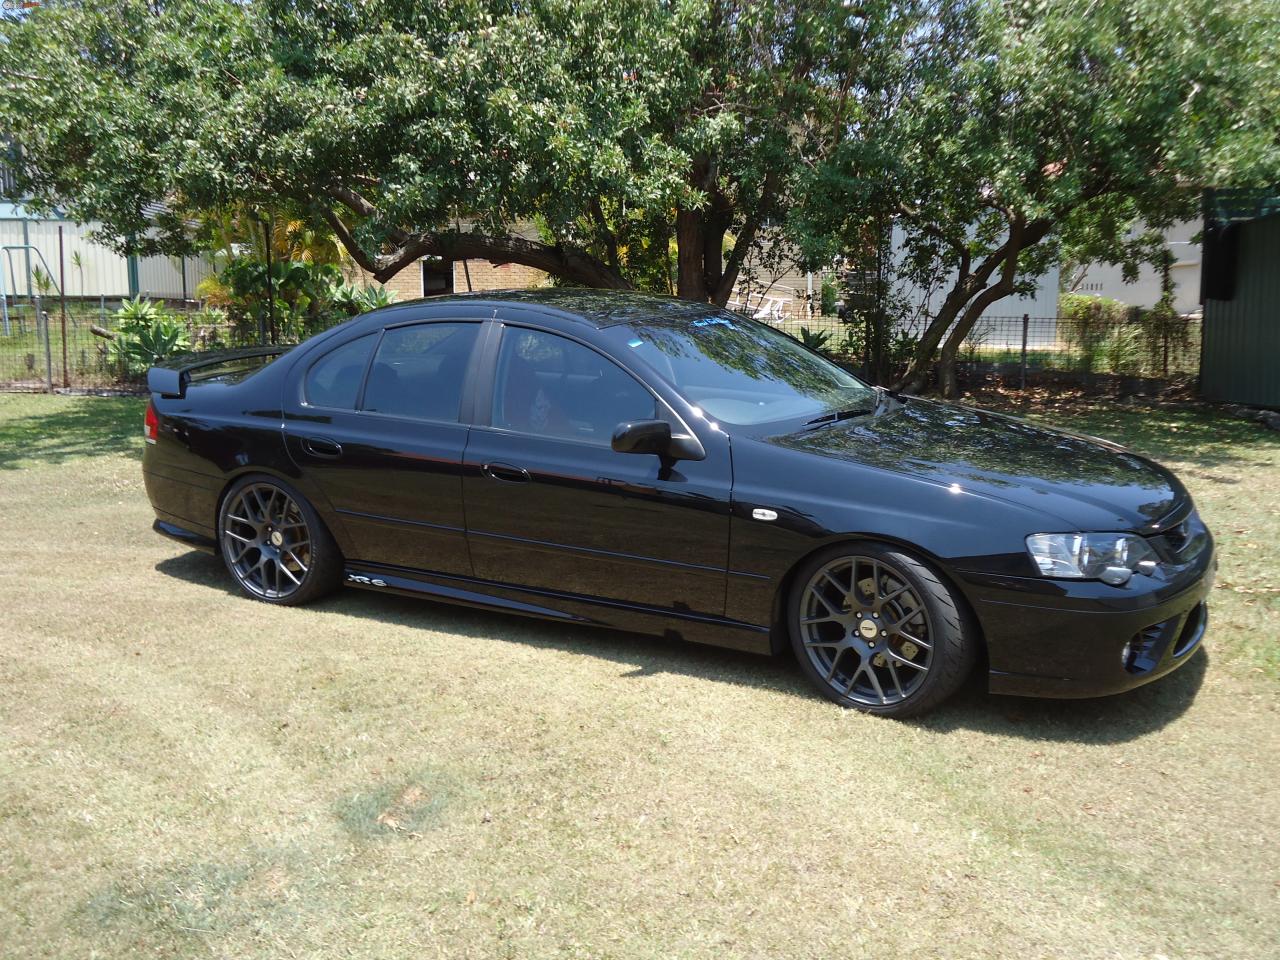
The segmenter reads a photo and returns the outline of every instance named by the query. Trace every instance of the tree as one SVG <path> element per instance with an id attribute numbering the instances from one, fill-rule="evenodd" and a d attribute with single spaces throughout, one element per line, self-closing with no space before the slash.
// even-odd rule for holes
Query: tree
<path id="1" fill-rule="evenodd" d="M 926 327 L 902 383 L 921 388 L 937 355 L 943 391 L 954 396 L 956 352 L 984 311 L 1003 298 L 1022 291 L 1054 262 L 1064 246 L 1076 255 L 1131 265 L 1151 255 L 1149 237 L 1126 241 L 1130 227 L 1140 221 L 1155 230 L 1195 214 L 1203 186 L 1273 182 L 1279 170 L 1276 118 L 1280 114 L 1275 7 L 1264 0 L 1130 0 L 1123 3 L 1084 3 L 1068 0 L 1005 3 L 977 1 L 940 3 L 918 26 L 916 51 L 902 85 L 887 92 L 877 125 L 814 176 L 803 217 L 809 237 L 844 236 L 854 246 L 871 225 L 891 216 L 902 236 L 898 268 L 922 290 L 941 280 L 946 293 Z M 874 150 L 884 163 L 866 164 L 868 150 Z"/>
<path id="2" fill-rule="evenodd" d="M 427 5 L 412 0 L 211 2 L 207 0 L 88 0 L 38 9 L 0 45 L 5 87 L 0 122 L 23 147 L 16 164 L 20 185 L 43 204 L 63 203 L 77 219 L 102 222 L 107 241 L 134 251 L 173 252 L 191 244 L 180 223 L 185 211 L 267 206 L 286 200 L 327 223 L 356 262 L 382 281 L 424 255 L 524 263 L 578 284 L 616 288 L 673 285 L 680 296 L 724 303 L 765 225 L 785 222 L 801 172 L 822 160 L 858 124 L 859 91 L 867 74 L 896 57 L 912 19 L 890 0 L 864 0 L 856 12 L 837 0 L 546 0 L 447 0 Z M 172 214 L 152 223 L 154 204 L 165 203 Z"/>

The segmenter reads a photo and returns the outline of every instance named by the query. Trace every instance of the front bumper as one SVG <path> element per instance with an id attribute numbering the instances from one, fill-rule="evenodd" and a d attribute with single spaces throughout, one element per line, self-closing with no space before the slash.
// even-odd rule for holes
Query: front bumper
<path id="1" fill-rule="evenodd" d="M 966 584 L 987 640 L 990 692 L 1001 694 L 1069 698 L 1098 697 L 1124 692 L 1159 678 L 1188 662 L 1201 644 L 1208 621 L 1207 600 L 1213 584 L 1216 561 L 1212 544 L 1191 562 L 1162 581 L 1138 576 L 1122 589 L 1095 582 L 1054 581 L 1001 577 Z"/>

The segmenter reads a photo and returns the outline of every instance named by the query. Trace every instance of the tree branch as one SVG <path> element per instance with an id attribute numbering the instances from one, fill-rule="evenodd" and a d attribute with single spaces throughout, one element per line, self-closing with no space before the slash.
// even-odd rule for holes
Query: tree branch
<path id="1" fill-rule="evenodd" d="M 971 255 L 969 245 L 947 234 L 934 224 L 921 221 L 921 212 L 910 207 L 904 203 L 900 203 L 898 209 L 900 215 L 916 223 L 921 232 L 934 237 L 953 249 L 956 253 L 960 262 L 958 272 L 961 280 L 968 276 L 971 265 Z"/>
<path id="2" fill-rule="evenodd" d="M 772 170 L 766 176 L 761 188 L 761 194 L 756 207 L 757 213 L 747 217 L 735 240 L 734 248 L 730 251 L 717 287 L 712 293 L 713 302 L 722 307 L 727 302 L 735 287 L 742 267 L 763 221 L 762 211 L 767 209 L 774 199 L 776 189 L 777 175 Z"/>
<path id="3" fill-rule="evenodd" d="M 610 266 L 616 271 L 620 270 L 617 238 L 609 226 L 598 197 L 591 200 L 591 212 L 601 233 L 608 254 Z"/>
<path id="4" fill-rule="evenodd" d="M 613 289 L 631 289 L 632 285 L 622 277 L 616 267 L 607 264 L 578 248 L 560 244 L 550 245 L 511 235 L 496 236 L 458 230 L 439 232 L 412 232 L 399 228 L 385 229 L 390 249 L 372 257 L 360 247 L 350 229 L 334 210 L 324 209 L 323 215 L 353 259 L 379 282 L 386 282 L 406 267 L 425 256 L 437 256 L 449 260 L 479 259 L 499 263 L 516 263 L 532 267 L 586 286 Z M 348 187 L 334 184 L 326 188 L 326 195 L 339 201 L 359 217 L 375 217 L 379 211 L 368 199 Z"/>
<path id="5" fill-rule="evenodd" d="M 376 263 L 374 259 L 368 256 L 355 240 L 348 227 L 335 212 L 327 208 L 322 208 L 323 217 L 333 230 L 340 242 L 359 266 L 365 270 L 372 272 L 376 269 Z"/>
<path id="6" fill-rule="evenodd" d="M 447 260 L 486 260 L 498 263 L 516 263 L 532 267 L 586 286 L 611 289 L 632 289 L 632 285 L 606 264 L 582 250 L 564 245 L 549 245 L 511 235 L 495 236 L 476 233 L 448 232 L 444 233 L 422 233 L 409 235 L 403 245 L 377 258 L 369 269 L 379 282 L 385 282 L 407 266 L 424 256 L 438 256 Z"/>

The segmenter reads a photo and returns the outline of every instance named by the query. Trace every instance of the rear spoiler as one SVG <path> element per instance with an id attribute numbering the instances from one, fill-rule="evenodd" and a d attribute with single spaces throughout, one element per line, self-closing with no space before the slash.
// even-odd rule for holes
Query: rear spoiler
<path id="1" fill-rule="evenodd" d="M 292 348 L 288 345 L 275 345 L 191 355 L 178 359 L 163 366 L 153 366 L 147 372 L 147 386 L 151 393 L 168 398 L 183 398 L 191 378 L 192 372 L 204 368 L 218 366 L 241 360 L 279 355 Z"/>

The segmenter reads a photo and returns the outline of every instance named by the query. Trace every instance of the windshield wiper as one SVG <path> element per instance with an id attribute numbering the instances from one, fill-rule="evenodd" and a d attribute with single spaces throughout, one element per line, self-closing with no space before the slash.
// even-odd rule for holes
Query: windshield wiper
<path id="1" fill-rule="evenodd" d="M 877 386 L 875 388 L 877 395 L 875 404 L 871 407 L 856 407 L 824 414 L 806 422 L 806 426 L 810 426 L 836 422 L 858 416 L 874 415 L 887 405 L 889 399 L 901 401 L 896 393 L 886 388 Z"/>
<path id="2" fill-rule="evenodd" d="M 854 408 L 828 413 L 807 421 L 806 425 L 814 425 L 834 422 L 858 416 L 870 415 L 878 409 L 878 405 L 870 408 L 862 407 Z"/>

